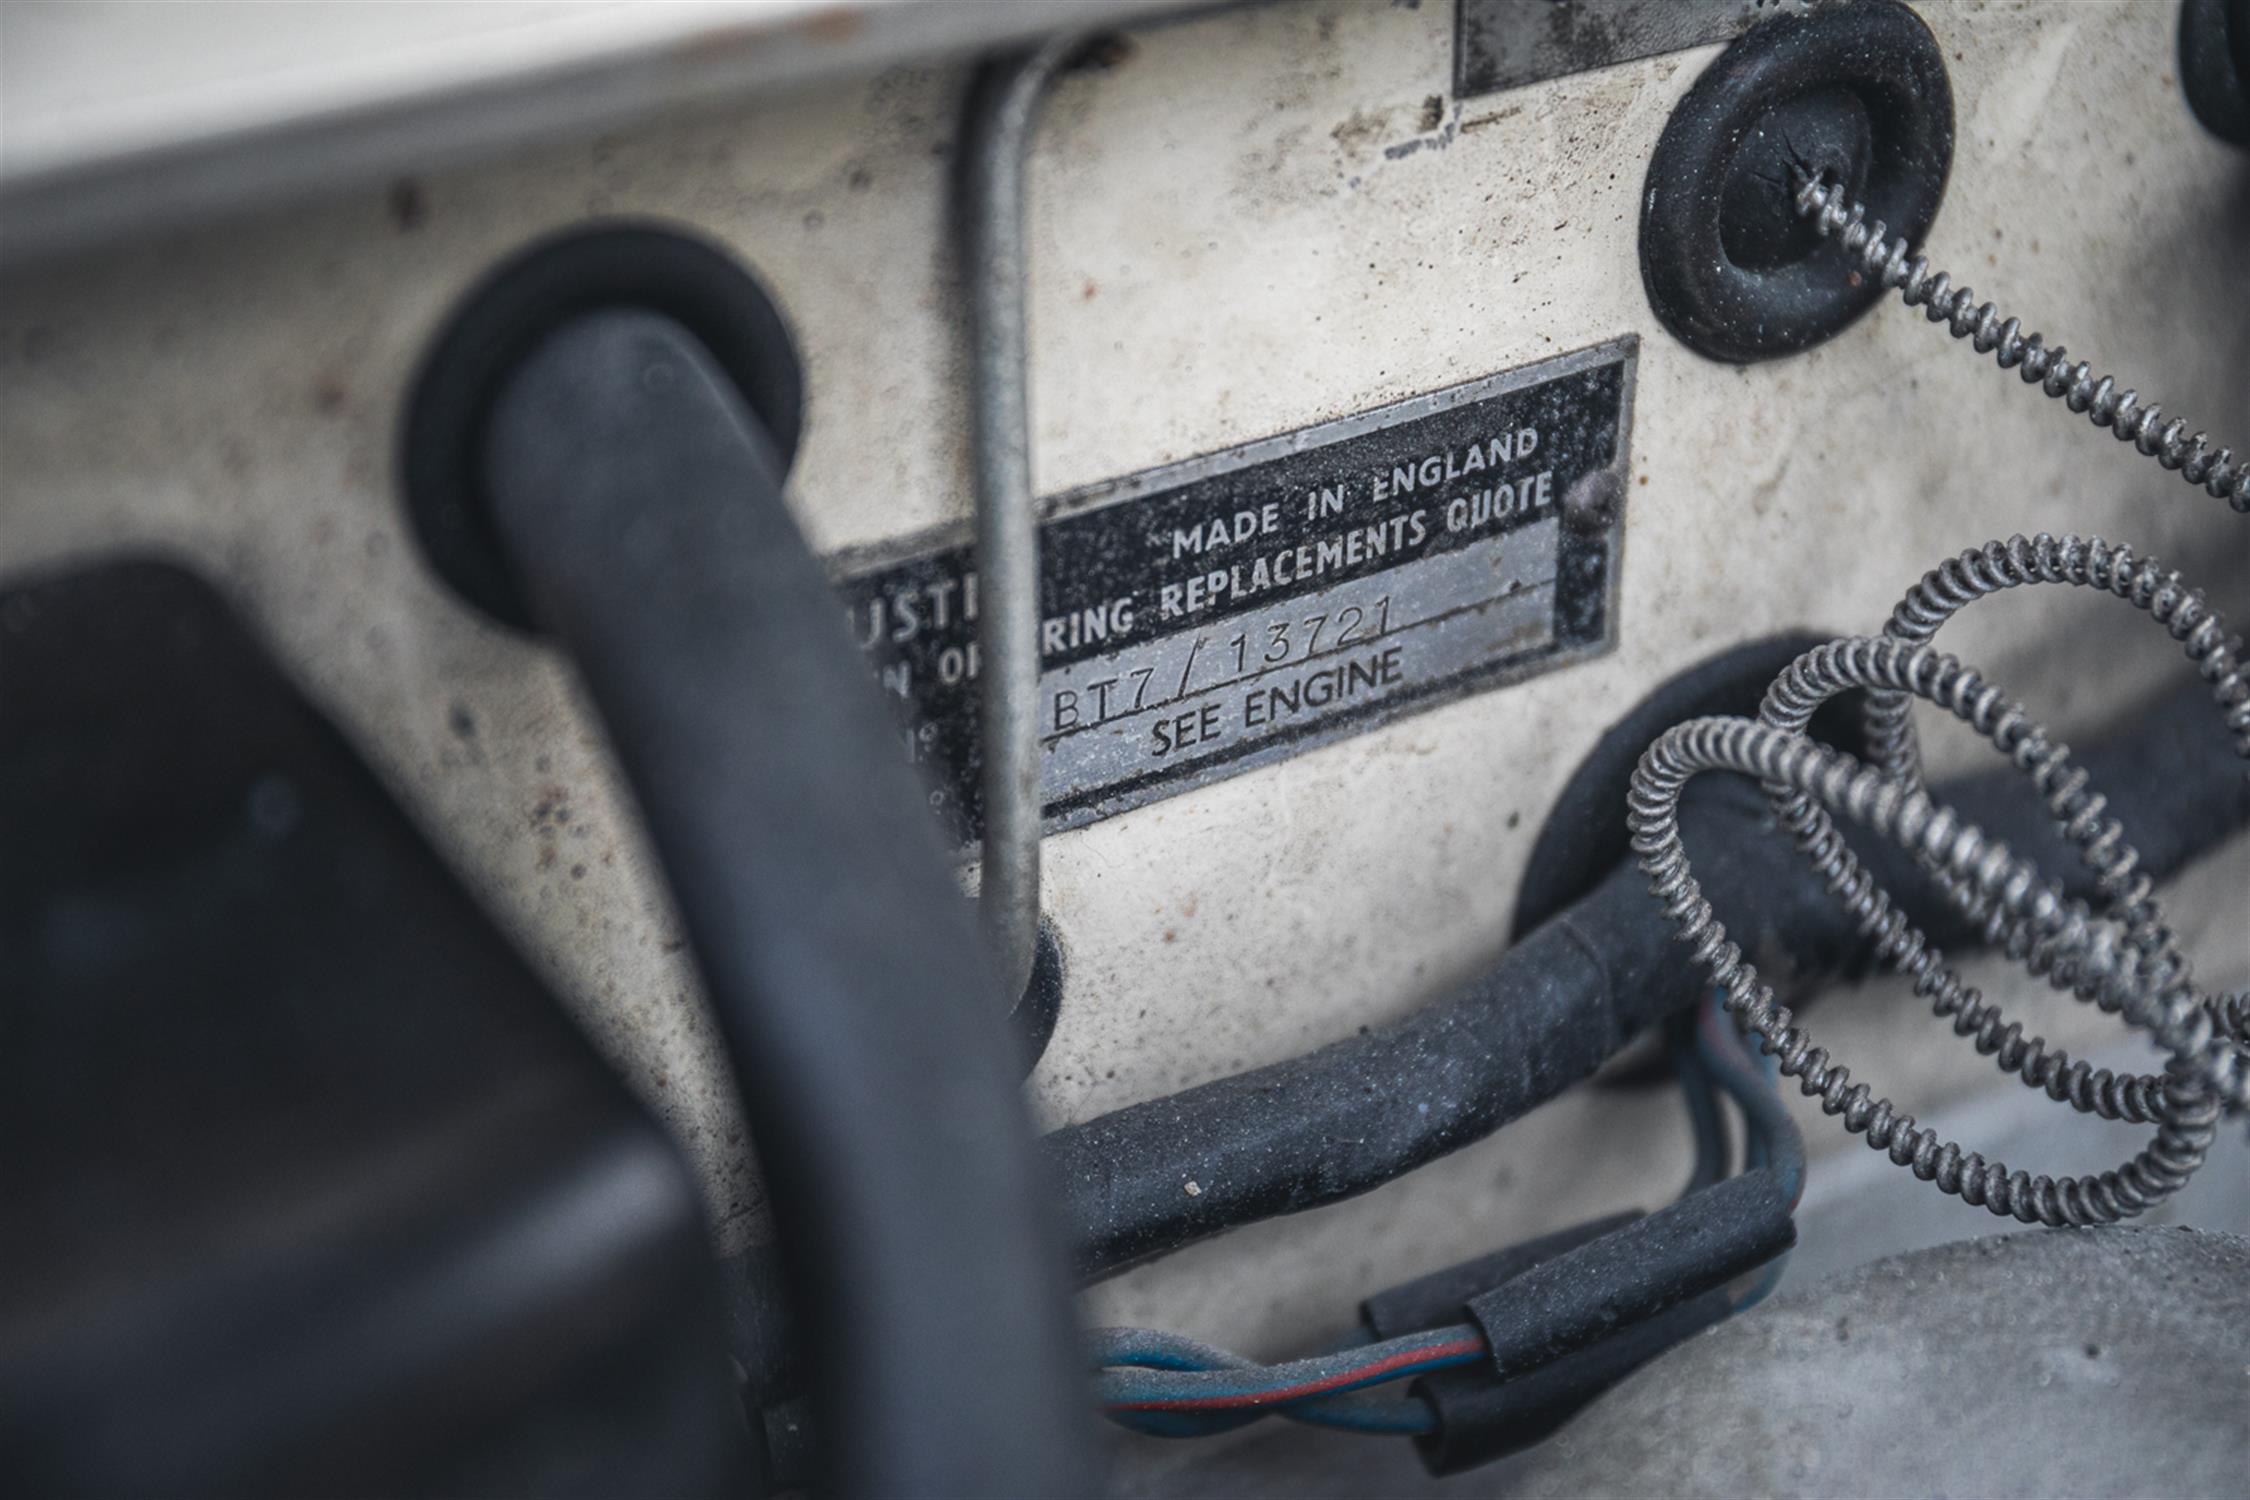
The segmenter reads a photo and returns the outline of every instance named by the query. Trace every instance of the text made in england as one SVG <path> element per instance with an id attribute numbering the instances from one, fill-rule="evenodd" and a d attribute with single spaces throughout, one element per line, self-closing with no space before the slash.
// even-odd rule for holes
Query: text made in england
<path id="1" fill-rule="evenodd" d="M 1457 447 L 1379 466 L 1361 476 L 1307 490 L 1300 501 L 1304 519 L 1316 521 L 1342 514 L 1358 493 L 1375 503 L 1444 487 L 1530 457 L 1540 448 L 1538 429 L 1526 427 Z M 1169 538 L 1156 538 L 1160 546 L 1169 546 L 1169 560 L 1176 562 L 1246 545 L 1283 529 L 1286 502 L 1274 499 L 1170 530 Z"/>
<path id="2" fill-rule="evenodd" d="M 1537 427 L 1522 427 L 1476 441 L 1375 466 L 1363 474 L 1306 492 L 1298 502 L 1311 520 L 1342 515 L 1355 500 L 1388 504 L 1408 495 L 1427 497 L 1429 504 L 1254 551 L 1253 543 L 1287 529 L 1290 501 L 1264 501 L 1153 537 L 1168 562 L 1201 562 L 1202 570 L 1152 585 L 1157 622 L 1186 621 L 1272 592 L 1310 586 L 1331 575 L 1379 567 L 1423 547 L 1437 529 L 1456 537 L 1516 523 L 1555 505 L 1556 487 L 1551 467 L 1503 478 L 1494 471 L 1538 454 L 1544 445 Z M 975 643 L 959 637 L 978 615 L 978 577 L 974 570 L 896 584 L 852 609 L 849 623 L 862 649 L 908 646 L 926 636 L 953 636 L 928 663 L 942 683 L 976 680 L 979 664 Z M 1041 619 L 1041 652 L 1048 657 L 1131 642 L 1146 631 L 1148 615 L 1136 590 L 1087 603 Z M 903 696 L 911 689 L 912 668 L 901 662 L 884 669 L 884 685 Z"/>

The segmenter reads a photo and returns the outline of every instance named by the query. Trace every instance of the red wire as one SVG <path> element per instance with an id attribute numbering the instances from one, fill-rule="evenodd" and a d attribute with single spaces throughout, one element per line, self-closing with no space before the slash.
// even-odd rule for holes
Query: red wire
<path id="1" fill-rule="evenodd" d="M 1134 1402 L 1110 1403 L 1114 1410 L 1214 1410 L 1289 1402 L 1375 1379 L 1396 1369 L 1429 1361 L 1482 1352 L 1486 1346 L 1481 1338 L 1464 1338 L 1398 1352 L 1379 1360 L 1291 1386 L 1203 1397 L 1183 1397 Z"/>

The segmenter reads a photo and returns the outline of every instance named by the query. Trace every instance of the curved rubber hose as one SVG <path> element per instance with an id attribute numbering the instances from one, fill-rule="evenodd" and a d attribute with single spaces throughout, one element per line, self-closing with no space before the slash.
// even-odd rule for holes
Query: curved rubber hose
<path id="1" fill-rule="evenodd" d="M 952 884 L 922 797 L 820 567 L 793 526 L 767 438 L 703 348 L 676 323 L 651 312 L 592 312 L 549 336 L 502 389 L 486 432 L 485 475 L 495 526 L 537 621 L 570 651 L 636 796 L 706 984 L 762 1160 L 806 1339 L 823 1446 L 823 1489 L 853 1495 L 1084 1494 L 1090 1486 L 1090 1396 L 1000 1002 L 967 904 Z"/>

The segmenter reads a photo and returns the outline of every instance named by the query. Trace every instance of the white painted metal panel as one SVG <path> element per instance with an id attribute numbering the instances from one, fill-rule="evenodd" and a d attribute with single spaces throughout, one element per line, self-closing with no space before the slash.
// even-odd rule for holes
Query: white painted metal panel
<path id="1" fill-rule="evenodd" d="M 1062 1022 L 1031 1087 L 1045 1119 L 1071 1120 L 1289 1055 L 1401 1014 L 1497 952 L 1541 815 L 1599 733 L 1655 683 L 1720 647 L 1791 626 L 1868 629 L 1938 556 L 2020 529 L 2098 529 L 2183 565 L 2239 620 L 2250 606 L 2240 521 L 1998 378 L 1917 317 L 1887 308 L 1813 354 L 1741 371 L 1701 362 L 1663 336 L 1645 306 L 1634 245 L 1643 168 L 1661 126 L 1712 50 L 1631 63 L 1464 103 L 1452 99 L 1449 7 L 1311 0 L 1223 12 L 1142 32 L 1118 65 L 1062 84 L 1032 159 L 1034 468 L 1048 494 L 1281 433 L 1633 333 L 1641 336 L 1617 650 L 1594 662 L 1475 696 L 1049 840 L 1047 897 L 1071 961 Z M 335 189 L 189 233 L 145 234 L 16 271 L 0 288 L 0 565 L 10 572 L 125 545 L 181 552 L 222 581 L 561 988 L 699 1163 L 725 1246 L 764 1236 L 763 1202 L 674 923 L 592 723 L 550 652 L 485 623 L 432 579 L 408 536 L 390 471 L 402 389 L 448 307 L 491 263 L 539 234 L 598 215 L 649 215 L 718 239 L 760 271 L 792 319 L 808 364 L 809 415 L 794 485 L 803 523 L 826 550 L 878 544 L 966 517 L 964 377 L 944 193 L 962 71 L 944 62 L 849 70 L 797 89 L 531 148 L 480 166 Z M 1960 145 L 1931 251 L 2221 432 L 2250 432 L 2250 329 L 2206 310 L 2238 291 L 2250 216 L 2237 158 L 2197 129 L 2179 99 L 2162 5 L 1926 6 L 1953 67 Z M 1671 1097 L 1579 1093 L 1472 1149 L 1359 1201 L 1212 1242 L 1103 1287 L 1093 1312 L 1274 1350 L 1344 1318 L 1370 1288 L 1677 1185 L 1687 1158 Z M 2180 668 L 2168 643 L 2096 599 L 2002 600 L 1946 637 L 2070 735 L 2099 726 L 2135 683 Z M 1824 1037 L 1917 1109 L 1990 1081 L 1990 1067 L 1887 992 L 1837 997 Z M 2212 982 L 2250 977 L 2239 907 L 2250 847 L 2241 842 L 2189 878 L 2172 910 Z M 2047 1002 L 2057 1041 L 2114 1036 L 2102 1018 Z M 1940 771 L 1975 755 L 1942 728 L 1929 738 Z"/>

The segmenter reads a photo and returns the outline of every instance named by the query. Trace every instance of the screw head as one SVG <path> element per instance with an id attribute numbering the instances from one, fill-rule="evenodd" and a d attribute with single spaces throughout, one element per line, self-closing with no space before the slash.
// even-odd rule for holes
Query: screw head
<path id="1" fill-rule="evenodd" d="M 1565 523 L 1580 532 L 1597 531 L 1608 525 L 1617 515 L 1624 493 L 1624 482 L 1614 470 L 1602 469 L 1585 473 L 1570 485 L 1563 496 L 1562 513 Z"/>

